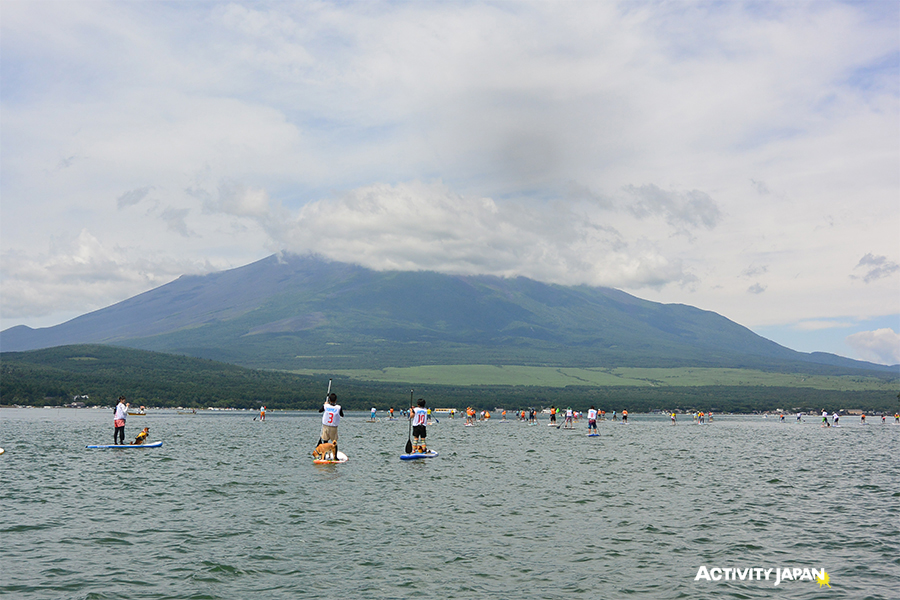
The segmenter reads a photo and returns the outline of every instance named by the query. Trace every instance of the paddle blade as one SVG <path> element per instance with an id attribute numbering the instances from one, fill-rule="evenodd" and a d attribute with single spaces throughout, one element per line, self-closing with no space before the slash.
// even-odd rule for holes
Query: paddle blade
<path id="1" fill-rule="evenodd" d="M 413 449 L 412 442 L 408 439 L 405 449 L 406 454 L 411 454 Z"/>

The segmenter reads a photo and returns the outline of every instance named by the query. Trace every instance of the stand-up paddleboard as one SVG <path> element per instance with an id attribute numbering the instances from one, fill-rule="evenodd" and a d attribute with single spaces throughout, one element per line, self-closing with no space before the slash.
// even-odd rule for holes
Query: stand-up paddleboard
<path id="1" fill-rule="evenodd" d="M 433 450 L 429 450 L 425 453 L 419 453 L 401 454 L 400 457 L 401 460 L 412 460 L 428 458 L 439 456 L 437 452 Z"/>
<path id="2" fill-rule="evenodd" d="M 599 437 L 599 433 L 589 433 L 591 434 L 587 434 L 587 437 Z"/>
<path id="3" fill-rule="evenodd" d="M 337 464 L 345 462 L 349 460 L 346 454 L 338 450 L 337 455 L 337 459 L 314 459 L 313 462 L 315 464 Z"/>
<path id="4" fill-rule="evenodd" d="M 132 449 L 155 448 L 162 447 L 163 441 L 148 443 L 136 445 L 87 445 L 86 449 Z"/>
<path id="5" fill-rule="evenodd" d="M 467 423 L 463 426 L 468 427 L 473 427 L 476 425 L 473 423 Z"/>
<path id="6" fill-rule="evenodd" d="M 0 455 L 1 455 L 6 451 L 3 448 L 0 448 Z"/>

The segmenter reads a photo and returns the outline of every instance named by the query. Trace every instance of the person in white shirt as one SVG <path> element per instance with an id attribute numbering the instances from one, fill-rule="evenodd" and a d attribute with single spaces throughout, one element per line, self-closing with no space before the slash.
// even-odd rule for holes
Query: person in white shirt
<path id="1" fill-rule="evenodd" d="M 588 433 L 597 433 L 596 419 L 597 417 L 597 411 L 595 407 L 591 406 L 588 412 Z"/>
<path id="2" fill-rule="evenodd" d="M 127 417 L 127 410 L 130 405 L 130 403 L 125 402 L 126 398 L 123 396 L 119 396 L 118 403 L 115 408 L 114 419 L 114 445 L 125 445 L 125 435 L 124 431 Z"/>
<path id="3" fill-rule="evenodd" d="M 341 406 L 336 403 L 336 394 L 332 392 L 328 395 L 326 403 L 318 411 L 323 413 L 321 434 L 317 446 L 325 442 L 333 442 L 334 446 L 334 458 L 337 459 L 338 425 L 343 413 Z"/>
<path id="4" fill-rule="evenodd" d="M 414 439 L 413 448 L 413 453 L 427 453 L 426 442 L 426 435 L 427 411 L 425 407 L 425 400 L 421 398 L 417 401 L 417 406 L 411 411 L 412 425 L 412 434 Z"/>

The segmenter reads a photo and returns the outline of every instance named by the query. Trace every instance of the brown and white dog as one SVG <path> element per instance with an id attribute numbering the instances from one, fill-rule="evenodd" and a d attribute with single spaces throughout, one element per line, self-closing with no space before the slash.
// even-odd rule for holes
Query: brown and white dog
<path id="1" fill-rule="evenodd" d="M 336 460 L 335 447 L 334 443 L 325 442 L 318 445 L 312 454 L 315 459 L 325 460 L 327 459 Z"/>

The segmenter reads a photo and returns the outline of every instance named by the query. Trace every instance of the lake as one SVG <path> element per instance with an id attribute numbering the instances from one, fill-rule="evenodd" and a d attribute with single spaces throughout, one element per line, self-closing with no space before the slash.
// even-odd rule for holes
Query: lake
<path id="1" fill-rule="evenodd" d="M 801 424 L 751 416 L 717 416 L 712 424 L 700 426 L 683 414 L 675 427 L 662 415 L 630 415 L 630 424 L 599 422 L 600 437 L 587 438 L 584 420 L 572 431 L 537 425 L 491 420 L 472 428 L 445 417 L 428 429 L 428 443 L 441 456 L 423 461 L 399 461 L 408 437 L 407 420 L 367 423 L 368 413 L 352 413 L 340 421 L 340 449 L 351 457 L 344 465 L 313 465 L 310 455 L 321 425 L 318 413 L 269 411 L 265 423 L 254 420 L 256 412 L 201 412 L 195 416 L 160 410 L 127 419 L 127 440 L 149 425 L 151 441 L 164 440 L 163 448 L 139 450 L 88 450 L 84 445 L 113 443 L 112 410 L 1 409 L 0 418 L 0 499 L 0 596 L 25 599 L 460 598 L 548 599 L 555 598 L 900 598 L 900 425 L 843 416 L 841 428 L 822 428 L 814 415 Z M 814 568 L 827 572 L 828 585 L 810 577 Z"/>

